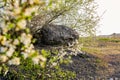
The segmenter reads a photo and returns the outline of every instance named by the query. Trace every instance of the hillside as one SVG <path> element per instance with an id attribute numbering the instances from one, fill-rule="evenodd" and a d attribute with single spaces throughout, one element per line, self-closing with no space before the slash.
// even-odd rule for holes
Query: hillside
<path id="1" fill-rule="evenodd" d="M 74 56 L 72 57 L 73 63 L 72 63 L 68 65 L 64 65 L 61 67 L 65 67 L 63 68 L 68 69 L 72 71 L 75 71 L 77 75 L 77 78 L 74 80 L 120 80 L 120 39 L 112 38 L 104 38 L 98 37 L 93 41 L 94 40 L 89 40 L 86 42 L 85 42 L 84 48 L 83 46 L 82 51 L 85 53 L 83 54 L 79 54 L 78 56 Z M 88 44 L 85 43 L 87 43 L 88 41 Z"/>

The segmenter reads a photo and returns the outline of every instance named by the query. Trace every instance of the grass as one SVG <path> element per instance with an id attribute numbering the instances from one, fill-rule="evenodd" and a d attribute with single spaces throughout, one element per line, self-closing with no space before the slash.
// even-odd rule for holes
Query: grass
<path id="1" fill-rule="evenodd" d="M 99 41 L 110 42 L 117 42 L 115 43 L 120 42 L 120 39 L 115 37 L 110 37 L 106 38 L 102 37 L 97 37 L 98 42 Z"/>
<path id="2" fill-rule="evenodd" d="M 104 55 L 111 54 L 119 54 L 120 52 L 120 39 L 118 38 L 104 38 L 98 37 L 93 40 L 94 39 L 89 40 L 86 40 L 84 44 L 84 47 L 81 49 L 84 51 L 91 54 L 106 54 Z"/>
<path id="3" fill-rule="evenodd" d="M 115 55 L 120 54 L 120 38 L 113 38 L 115 37 L 109 38 L 105 38 L 97 37 L 95 38 L 90 40 L 89 38 L 89 41 L 87 37 L 86 39 L 87 39 L 85 43 L 84 42 L 84 47 L 82 48 L 82 52 L 83 51 L 96 57 L 97 57 L 99 58 L 95 60 L 97 61 L 95 62 L 102 63 L 99 65 L 108 66 L 110 61 L 112 61 L 111 57 L 113 57 L 109 55 Z"/>

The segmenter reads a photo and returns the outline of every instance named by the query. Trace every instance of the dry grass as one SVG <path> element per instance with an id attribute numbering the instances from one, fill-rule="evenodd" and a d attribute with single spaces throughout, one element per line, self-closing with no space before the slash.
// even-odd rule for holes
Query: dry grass
<path id="1" fill-rule="evenodd" d="M 84 44 L 83 45 L 85 46 L 82 49 L 82 51 L 86 52 L 86 54 L 80 54 L 77 56 L 73 56 L 72 59 L 73 63 L 69 65 L 65 65 L 66 68 L 72 71 L 76 71 L 74 72 L 78 75 L 77 76 L 75 80 L 120 80 L 120 42 L 115 39 L 116 40 L 112 39 L 113 40 L 109 39 L 101 39 L 103 40 L 98 39 L 90 40 L 89 38 L 85 38 L 88 40 L 84 40 Z M 83 41 L 81 42 L 79 43 L 83 43 Z M 117 79 L 114 79 L 115 78 Z"/>
<path id="2" fill-rule="evenodd" d="M 103 66 L 108 68 L 111 74 L 115 74 L 113 73 L 118 72 L 120 71 L 119 69 L 120 63 L 120 41 L 119 43 L 120 39 L 118 38 L 113 39 L 115 38 L 109 38 L 104 40 L 102 37 L 102 41 L 99 37 L 99 40 L 97 37 L 97 39 L 92 42 L 94 43 L 90 43 L 93 45 L 88 45 L 83 47 L 82 50 L 88 53 L 94 55 L 92 56 L 98 57 L 98 61 L 97 59 L 96 61 L 100 62 L 100 66 Z"/>
<path id="3" fill-rule="evenodd" d="M 112 45 L 111 43 L 111 46 L 97 47 L 84 47 L 82 50 L 88 53 L 93 55 L 94 56 L 99 58 L 97 60 L 95 60 L 101 64 L 98 65 L 103 66 L 109 68 L 109 62 L 113 61 L 116 62 L 116 61 L 120 60 L 120 45 L 118 46 Z M 114 55 L 119 55 L 117 58 L 117 56 L 113 58 Z M 115 71 L 111 70 L 109 71 L 113 71 L 113 72 Z M 117 43 L 116 45 L 118 45 Z M 112 55 L 112 56 L 111 57 L 111 55 Z M 119 65 L 119 64 L 118 63 L 118 65 Z M 119 61 L 119 62 L 120 62 L 120 61 Z"/>
<path id="4" fill-rule="evenodd" d="M 107 55 L 111 55 L 120 54 L 120 41 L 119 43 L 120 39 L 118 38 L 119 39 L 114 38 L 116 39 L 112 38 L 109 39 L 108 37 L 107 41 L 103 39 L 102 41 L 99 37 L 99 39 L 97 39 L 92 42 L 90 43 L 92 44 L 83 47 L 82 50 L 86 52 L 99 57 L 103 57 Z"/>

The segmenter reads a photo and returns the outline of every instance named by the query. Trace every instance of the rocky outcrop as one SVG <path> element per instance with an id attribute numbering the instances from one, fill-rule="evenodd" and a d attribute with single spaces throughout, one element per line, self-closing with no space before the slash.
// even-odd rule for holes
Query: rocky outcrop
<path id="1" fill-rule="evenodd" d="M 61 45 L 70 43 L 74 41 L 79 38 L 79 36 L 77 32 L 71 28 L 68 27 L 63 25 L 56 25 L 50 24 L 46 26 L 43 26 L 40 31 L 39 35 L 41 35 L 41 37 L 39 37 L 41 39 L 38 39 L 38 37 L 36 38 L 39 40 L 40 40 L 41 43 L 47 45 Z"/>

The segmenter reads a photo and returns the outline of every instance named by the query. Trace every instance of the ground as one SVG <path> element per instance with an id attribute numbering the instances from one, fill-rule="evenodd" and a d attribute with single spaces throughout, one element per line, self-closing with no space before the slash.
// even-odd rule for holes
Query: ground
<path id="1" fill-rule="evenodd" d="M 110 38 L 111 39 L 100 38 L 102 39 L 96 39 L 98 40 L 93 43 L 92 41 L 92 45 L 86 46 L 82 49 L 85 53 L 86 54 L 80 54 L 77 56 L 72 56 L 73 63 L 72 63 L 68 65 L 64 65 L 61 67 L 65 67 L 63 68 L 73 71 L 77 74 L 77 77 L 73 80 L 120 80 L 120 43 L 119 39 L 114 39 L 114 40 Z"/>

